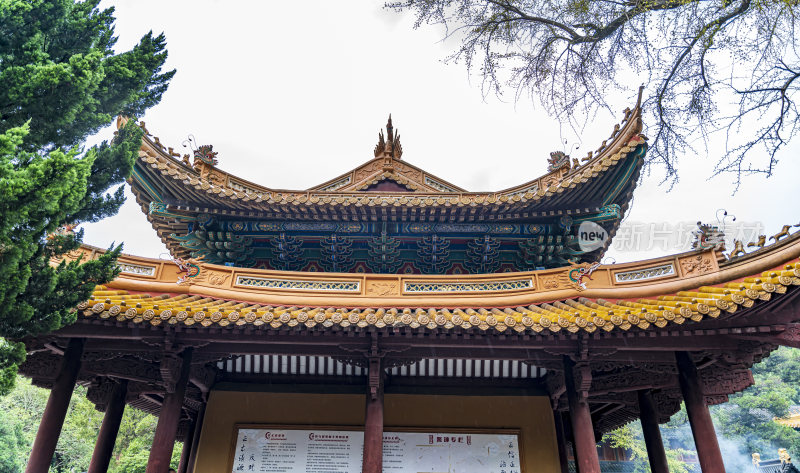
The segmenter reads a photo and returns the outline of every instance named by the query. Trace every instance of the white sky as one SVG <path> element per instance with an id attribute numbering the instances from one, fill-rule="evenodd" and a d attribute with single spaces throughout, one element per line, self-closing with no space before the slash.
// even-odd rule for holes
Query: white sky
<path id="1" fill-rule="evenodd" d="M 482 96 L 479 79 L 469 77 L 463 64 L 445 64 L 441 61 L 457 46 L 452 42 L 441 42 L 443 31 L 429 26 L 413 30 L 413 18 L 382 9 L 383 0 L 278 2 L 248 1 L 174 1 L 129 0 L 103 3 L 116 6 L 118 50 L 128 50 L 148 30 L 166 33 L 169 55 L 167 66 L 178 70 L 161 102 L 141 118 L 164 145 L 185 153 L 181 144 L 191 132 L 200 144 L 214 144 L 221 169 L 271 188 L 304 189 L 321 183 L 371 159 L 377 136 L 390 112 L 404 148 L 403 159 L 471 191 L 498 190 L 527 181 L 544 173 L 549 152 L 584 145 L 572 156 L 582 156 L 599 146 L 622 115 L 600 116 L 578 138 L 568 127 L 564 129 L 525 99 L 514 104 L 512 93 L 505 101 Z M 736 215 L 742 230 L 763 228 L 768 236 L 777 232 L 781 225 L 800 221 L 795 199 L 800 160 L 794 159 L 800 145 L 784 152 L 776 174 L 769 179 L 759 176 L 747 178 L 735 196 L 730 176 L 708 179 L 719 154 L 684 156 L 680 161 L 680 182 L 668 193 L 659 175 L 645 176 L 637 190 L 622 231 L 608 255 L 620 262 L 674 253 L 688 249 L 687 224 L 699 220 L 715 223 L 718 208 Z M 86 227 L 85 243 L 103 247 L 122 240 L 125 253 L 166 258 L 166 251 L 128 191 L 129 199 L 118 215 Z M 618 102 L 617 111 L 634 104 L 635 77 L 630 85 L 631 97 Z M 641 240 L 641 245 L 629 245 L 628 233 Z M 671 234 L 657 233 L 654 240 L 649 226 Z M 101 133 L 101 139 L 111 138 L 112 128 Z"/>

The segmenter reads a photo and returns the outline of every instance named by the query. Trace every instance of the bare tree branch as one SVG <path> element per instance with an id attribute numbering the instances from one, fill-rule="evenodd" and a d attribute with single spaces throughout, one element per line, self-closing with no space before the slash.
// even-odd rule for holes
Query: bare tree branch
<path id="1" fill-rule="evenodd" d="M 639 84 L 625 84 L 624 77 L 643 72 L 648 79 L 646 102 L 651 143 L 649 162 L 662 168 L 669 183 L 677 181 L 677 160 L 701 142 L 705 147 L 721 133 L 727 151 L 717 164 L 716 173 L 733 173 L 737 185 L 745 174 L 772 174 L 779 151 L 798 132 L 798 112 L 794 100 L 800 61 L 796 43 L 798 0 L 406 0 L 386 5 L 391 9 L 414 11 L 417 25 L 436 24 L 445 26 L 449 38 L 457 34 L 462 44 L 448 59 L 452 61 L 463 59 L 470 70 L 479 63 L 483 89 L 501 95 L 506 87 L 536 96 L 549 112 L 576 125 L 575 116 L 590 114 L 609 106 L 605 99 L 609 90 L 635 91 Z"/>

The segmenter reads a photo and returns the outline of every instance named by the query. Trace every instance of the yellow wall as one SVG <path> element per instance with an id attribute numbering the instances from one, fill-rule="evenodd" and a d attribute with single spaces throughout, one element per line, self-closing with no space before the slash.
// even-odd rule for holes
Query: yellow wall
<path id="1" fill-rule="evenodd" d="M 543 396 L 471 396 L 387 394 L 385 398 L 385 429 L 389 430 L 393 427 L 435 427 L 444 431 L 449 428 L 521 429 L 521 452 L 525 465 L 524 473 L 558 473 L 558 459 L 553 420 L 548 398 Z M 351 394 L 321 394 L 212 391 L 208 402 L 199 445 L 195 473 L 227 473 L 230 450 L 232 446 L 235 424 L 338 425 L 359 427 L 364 421 L 364 396 Z"/>

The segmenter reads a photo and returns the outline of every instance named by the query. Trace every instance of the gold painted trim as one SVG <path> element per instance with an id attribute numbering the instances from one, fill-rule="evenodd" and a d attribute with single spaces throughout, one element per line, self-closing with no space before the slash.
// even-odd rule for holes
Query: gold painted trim
<path id="1" fill-rule="evenodd" d="M 527 272 L 465 275 L 424 275 L 290 272 L 236 268 L 201 263 L 201 274 L 180 286 L 175 283 L 181 275 L 175 263 L 161 260 L 122 255 L 118 261 L 139 264 L 160 264 L 157 279 L 124 274 L 108 284 L 109 288 L 130 291 L 187 294 L 198 294 L 221 299 L 240 300 L 267 305 L 335 307 L 411 307 L 463 307 L 484 308 L 521 306 L 580 297 L 590 298 L 623 299 L 645 298 L 691 290 L 703 286 L 710 286 L 728 283 L 782 266 L 800 257 L 800 231 L 791 237 L 769 247 L 751 258 L 743 257 L 721 267 L 717 263 L 719 255 L 713 251 L 692 252 L 636 262 L 599 266 L 586 281 L 586 290 L 577 290 L 574 286 L 566 284 L 564 277 L 570 267 Z M 361 292 L 343 294 L 296 290 L 267 289 L 239 287 L 233 284 L 238 276 L 284 279 L 343 281 L 360 281 Z M 531 277 L 535 288 L 521 290 L 467 293 L 405 293 L 401 290 L 406 282 L 465 283 L 517 280 Z M 679 272 L 679 277 L 663 278 L 626 283 L 615 283 L 613 274 L 649 268 L 672 263 Z M 680 263 L 699 258 L 708 263 L 707 267 L 700 266 L 689 274 Z M 79 251 L 88 257 L 102 253 L 102 249 L 85 246 Z M 71 255 L 69 260 L 80 255 Z"/>

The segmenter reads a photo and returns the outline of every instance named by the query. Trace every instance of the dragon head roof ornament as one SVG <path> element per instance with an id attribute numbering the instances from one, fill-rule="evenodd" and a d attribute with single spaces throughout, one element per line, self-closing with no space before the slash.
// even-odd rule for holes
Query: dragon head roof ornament
<path id="1" fill-rule="evenodd" d="M 218 163 L 217 152 L 213 151 L 213 145 L 202 145 L 193 150 L 193 156 L 194 158 L 192 166 L 200 175 L 201 180 L 209 180 L 216 184 L 221 184 L 223 181 L 218 178 L 219 173 L 214 170 Z M 193 137 L 189 139 L 193 141 Z"/>
<path id="2" fill-rule="evenodd" d="M 704 224 L 698 220 L 697 224 L 698 228 L 693 232 L 694 238 L 691 249 L 694 250 L 705 250 L 712 249 L 720 251 L 725 251 L 725 234 L 719 227 L 708 224 Z"/>
<path id="3" fill-rule="evenodd" d="M 548 164 L 547 173 L 552 172 L 561 168 L 570 166 L 570 156 L 561 151 L 554 151 L 550 153 L 550 158 L 548 158 Z"/>
<path id="4" fill-rule="evenodd" d="M 393 128 L 391 115 L 390 113 L 386 127 L 386 135 L 384 138 L 383 130 L 379 131 L 379 140 L 374 150 L 374 157 L 389 157 L 400 160 L 402 156 L 402 147 L 399 140 L 399 133 L 395 133 Z"/>
<path id="5" fill-rule="evenodd" d="M 218 165 L 218 160 L 216 157 L 218 153 L 213 151 L 213 145 L 202 145 L 197 148 L 194 152 L 195 164 L 197 164 L 198 160 L 206 164 L 214 166 Z"/>

